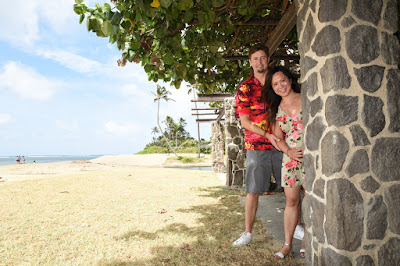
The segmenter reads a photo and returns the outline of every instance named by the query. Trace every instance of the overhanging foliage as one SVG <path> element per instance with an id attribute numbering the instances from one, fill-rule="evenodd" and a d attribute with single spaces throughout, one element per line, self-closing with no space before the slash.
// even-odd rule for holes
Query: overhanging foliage
<path id="1" fill-rule="evenodd" d="M 75 0 L 74 10 L 80 17 L 80 24 L 86 19 L 87 30 L 95 32 L 99 37 L 109 37 L 110 43 L 115 43 L 122 52 L 122 57 L 118 63 L 123 67 L 127 61 L 142 64 L 150 80 L 154 81 L 163 80 L 178 88 L 183 81 L 196 85 L 200 93 L 227 92 L 234 92 L 243 77 L 248 77 L 250 69 L 247 57 L 249 46 L 255 43 L 265 43 L 270 33 L 277 23 L 286 9 L 291 4 L 289 0 L 192 0 L 112 0 L 113 7 L 106 2 L 102 7 L 99 3 L 92 7 L 86 6 L 82 0 Z M 297 54 L 297 37 L 294 29 L 284 43 L 284 48 Z"/>

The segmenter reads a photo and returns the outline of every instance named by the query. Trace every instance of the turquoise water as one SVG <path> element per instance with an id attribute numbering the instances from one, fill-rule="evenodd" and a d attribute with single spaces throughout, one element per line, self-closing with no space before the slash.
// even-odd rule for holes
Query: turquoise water
<path id="1" fill-rule="evenodd" d="M 53 156 L 25 156 L 25 163 L 49 163 L 67 161 L 88 160 L 100 157 L 103 155 L 90 155 L 86 156 L 68 155 L 55 155 Z M 7 165 L 16 164 L 16 162 L 17 156 L 0 156 L 0 165 Z M 21 163 L 23 163 L 23 160 L 21 160 Z"/>

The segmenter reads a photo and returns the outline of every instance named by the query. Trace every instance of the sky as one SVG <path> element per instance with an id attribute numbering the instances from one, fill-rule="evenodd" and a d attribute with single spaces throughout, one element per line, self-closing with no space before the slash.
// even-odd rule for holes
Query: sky
<path id="1" fill-rule="evenodd" d="M 183 117 L 187 123 L 187 129 L 192 137 L 197 138 L 197 125 L 191 110 L 196 105 L 191 101 L 195 96 L 184 83 L 179 90 L 166 84 L 150 82 L 140 64 L 127 63 L 125 67 L 119 67 L 116 62 L 121 56 L 121 52 L 105 38 L 98 37 L 92 32 L 87 32 L 86 21 L 79 25 L 79 16 L 74 13 L 73 8 L 74 0 L 58 0 L 54 1 L 36 0 L 14 0 L 5 8 L 0 9 L 0 109 L 0 156 L 33 155 L 86 155 L 131 154 L 142 150 L 152 139 L 151 131 L 157 124 L 157 105 L 154 101 L 154 93 L 158 84 L 166 87 L 171 93 L 170 97 L 176 101 L 161 102 L 160 111 L 160 122 L 168 115 L 176 121 Z M 210 140 L 211 128 L 210 123 L 200 123 L 200 137 Z M 109 1 L 92 1 L 85 1 L 89 7 Z M 204 103 L 196 107 L 207 107 Z"/>

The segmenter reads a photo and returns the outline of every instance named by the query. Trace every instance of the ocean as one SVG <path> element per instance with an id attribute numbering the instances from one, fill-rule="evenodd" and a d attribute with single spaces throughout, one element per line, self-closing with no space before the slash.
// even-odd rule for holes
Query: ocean
<path id="1" fill-rule="evenodd" d="M 97 158 L 103 156 L 101 155 L 90 155 L 86 156 L 72 155 L 53 155 L 49 156 L 43 155 L 45 156 L 39 155 L 41 156 L 25 156 L 25 163 L 50 163 L 66 161 L 88 160 Z M 9 165 L 16 164 L 17 156 L 0 156 L 0 166 L 3 165 Z M 21 163 L 23 163 L 23 161 L 21 158 Z M 22 159 L 22 154 L 21 157 Z"/>

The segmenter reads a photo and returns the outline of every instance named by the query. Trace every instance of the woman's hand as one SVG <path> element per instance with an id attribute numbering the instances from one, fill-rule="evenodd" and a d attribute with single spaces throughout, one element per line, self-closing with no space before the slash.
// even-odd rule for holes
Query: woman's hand
<path id="1" fill-rule="evenodd" d="M 302 162 L 303 154 L 302 148 L 292 148 L 294 149 L 288 148 L 287 152 L 286 153 L 289 157 L 297 161 Z"/>

